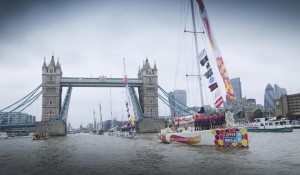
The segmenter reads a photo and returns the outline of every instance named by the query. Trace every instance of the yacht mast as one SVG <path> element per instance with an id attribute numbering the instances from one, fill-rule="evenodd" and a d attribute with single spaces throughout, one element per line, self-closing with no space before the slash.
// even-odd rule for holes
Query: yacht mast
<path id="1" fill-rule="evenodd" d="M 195 60 L 197 60 L 197 64 L 198 76 L 199 81 L 200 93 L 200 111 L 203 106 L 203 111 L 204 109 L 203 94 L 202 86 L 201 75 L 200 65 L 199 64 L 198 59 Z M 194 33 L 193 31 L 194 35 L 195 42 L 196 52 L 196 57 L 197 59 L 198 53 L 198 45 L 197 36 L 196 27 L 195 20 L 194 9 L 193 0 L 191 0 L 191 5 L 192 15 L 193 23 Z"/>
<path id="2" fill-rule="evenodd" d="M 125 58 L 123 58 L 123 62 L 124 72 L 124 81 L 126 77 L 125 63 Z M 127 93 L 127 88 L 124 89 L 126 89 L 126 93 L 125 91 L 126 95 L 125 93 L 126 101 L 125 100 L 126 104 L 128 103 L 127 99 L 128 91 Z"/>
<path id="3" fill-rule="evenodd" d="M 111 94 L 111 88 L 110 91 L 110 100 L 111 114 L 112 124 L 111 128 L 113 128 L 113 118 L 112 111 L 112 107 Z"/>
<path id="4" fill-rule="evenodd" d="M 94 118 L 94 129 L 95 131 L 97 127 L 97 123 L 95 113 L 95 108 L 93 112 Z"/>
<path id="5" fill-rule="evenodd" d="M 101 104 L 99 102 L 100 115 L 101 129 L 102 131 L 103 127 L 102 116 L 101 108 Z"/>

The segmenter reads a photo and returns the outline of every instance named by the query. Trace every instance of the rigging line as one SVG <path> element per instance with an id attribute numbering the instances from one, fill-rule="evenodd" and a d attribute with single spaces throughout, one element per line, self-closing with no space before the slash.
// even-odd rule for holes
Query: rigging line
<path id="1" fill-rule="evenodd" d="M 184 9 L 183 5 L 180 6 L 182 7 L 181 9 L 180 18 L 180 22 L 178 30 L 178 36 L 177 51 L 176 69 L 175 72 L 175 78 L 173 90 L 175 90 L 177 83 L 178 72 L 180 61 L 181 56 L 182 52 L 182 47 L 184 47 L 180 44 L 181 42 L 181 33 L 182 33 L 181 29 L 183 14 L 183 7 Z M 183 4 L 183 2 L 181 3 Z M 184 35 L 183 36 L 184 38 Z"/>
<path id="2" fill-rule="evenodd" d="M 188 1 L 187 8 L 187 10 L 185 18 L 185 30 L 186 28 L 188 19 L 187 21 L 187 19 L 189 14 L 190 8 L 190 1 Z"/>
<path id="3" fill-rule="evenodd" d="M 191 62 L 191 57 L 193 56 L 187 54 L 189 53 L 193 53 L 191 48 L 190 52 L 189 50 L 188 52 L 187 41 L 187 37 L 185 40 L 185 50 L 184 54 L 185 52 L 186 63 L 187 65 L 191 65 L 189 66 L 192 67 L 187 69 L 191 69 L 189 73 L 186 74 L 193 74 L 194 70 L 194 66 Z M 191 105 L 191 101 L 190 103 L 191 99 L 192 99 L 190 94 L 192 93 L 193 95 L 193 90 L 190 90 L 190 86 L 188 86 L 188 91 L 189 105 Z M 187 82 L 189 82 L 189 79 L 187 79 Z M 192 84 L 193 86 L 193 82 L 192 80 Z M 193 42 L 192 43 L 193 45 Z"/>

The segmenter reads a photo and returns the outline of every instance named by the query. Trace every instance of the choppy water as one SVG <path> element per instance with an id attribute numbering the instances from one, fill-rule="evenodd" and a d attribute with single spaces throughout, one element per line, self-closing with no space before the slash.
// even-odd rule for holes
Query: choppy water
<path id="1" fill-rule="evenodd" d="M 225 148 L 210 146 L 190 146 L 179 144 L 167 144 L 159 143 L 156 138 L 156 134 L 139 134 L 137 139 L 120 138 L 115 136 L 102 135 L 82 134 L 69 135 L 66 137 L 52 137 L 45 141 L 32 141 L 31 138 L 12 138 L 5 140 L 0 140 L 0 174 L 4 175 L 23 174 L 21 175 L 60 174 L 78 174 L 82 175 L 89 174 L 142 174 L 179 174 L 183 175 L 200 174 L 204 173 L 205 175 L 218 174 L 265 174 L 284 174 L 300 175 L 300 130 L 294 130 L 294 133 L 249 133 L 250 143 L 250 149 Z"/>

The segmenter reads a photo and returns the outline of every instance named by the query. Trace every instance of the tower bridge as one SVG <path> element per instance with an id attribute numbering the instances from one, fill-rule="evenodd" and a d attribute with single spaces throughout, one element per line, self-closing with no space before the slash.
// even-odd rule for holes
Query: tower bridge
<path id="1" fill-rule="evenodd" d="M 42 117 L 41 121 L 35 123 L 36 132 L 44 133 L 46 132 L 50 135 L 66 135 L 66 126 L 72 91 L 72 88 L 77 87 L 123 87 L 125 86 L 123 78 L 109 78 L 102 76 L 97 78 L 75 77 L 63 77 L 61 65 L 58 60 L 55 64 L 54 56 L 52 56 L 50 63 L 46 65 L 46 60 L 44 60 L 42 68 L 42 84 L 29 94 L 15 103 L 1 110 L 0 111 L 0 130 L 2 124 L 2 128 L 17 127 L 21 127 L 18 125 L 11 125 L 5 123 L 14 112 L 21 112 L 30 105 L 42 94 Z M 165 121 L 158 119 L 158 97 L 167 105 L 183 115 L 193 114 L 195 112 L 175 99 L 168 95 L 168 93 L 159 86 L 158 83 L 157 68 L 155 62 L 153 68 L 151 67 L 147 58 L 143 64 L 142 68 L 138 70 L 137 78 L 128 78 L 129 93 L 133 104 L 134 113 L 136 118 L 136 125 L 139 132 L 159 132 L 159 130 L 165 127 Z M 63 86 L 68 88 L 62 103 L 62 90 Z M 161 90 L 163 95 L 159 94 L 157 90 Z M 32 123 L 27 125 L 32 127 Z M 38 91 L 41 87 L 42 91 Z M 135 92 L 137 88 L 139 92 Z"/>

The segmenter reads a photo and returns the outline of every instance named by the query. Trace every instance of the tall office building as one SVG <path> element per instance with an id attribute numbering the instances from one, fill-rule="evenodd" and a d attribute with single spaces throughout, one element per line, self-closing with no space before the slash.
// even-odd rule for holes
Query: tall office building
<path id="1" fill-rule="evenodd" d="M 8 115 L 9 117 L 6 118 L 0 121 L 0 125 L 3 124 L 18 124 L 31 123 L 35 123 L 36 121 L 36 117 L 28 114 L 26 113 L 13 112 Z M 8 113 L 4 112 L 0 112 L 0 115 L 5 115 Z"/>
<path id="2" fill-rule="evenodd" d="M 286 89 L 282 88 L 281 88 L 276 84 L 274 84 L 274 88 L 276 99 L 282 98 L 281 97 L 282 95 L 286 95 L 287 93 Z"/>
<path id="3" fill-rule="evenodd" d="M 268 84 L 265 90 L 264 102 L 264 106 L 266 111 L 273 111 L 273 112 L 275 111 L 274 100 L 276 97 L 275 92 L 274 94 L 274 90 L 272 86 L 273 85 Z"/>
<path id="4" fill-rule="evenodd" d="M 275 112 L 275 108 L 274 101 L 275 99 L 279 99 L 283 96 L 281 95 L 286 95 L 287 93 L 286 89 L 282 88 L 281 88 L 276 84 L 274 84 L 274 88 L 273 89 L 272 85 L 268 84 L 265 91 L 264 106 L 266 111 L 270 111 Z"/>
<path id="5" fill-rule="evenodd" d="M 186 90 L 176 90 L 173 92 L 169 92 L 169 95 L 170 97 L 175 99 L 181 103 L 185 105 L 187 104 L 187 99 Z M 175 110 L 170 106 L 174 106 L 174 104 L 169 98 L 170 108 L 170 113 L 172 118 L 174 115 L 175 112 L 175 117 L 176 116 L 180 116 L 180 115 L 177 111 L 176 113 Z"/>
<path id="6" fill-rule="evenodd" d="M 287 94 L 282 95 L 279 99 L 274 100 L 275 104 L 275 115 L 277 116 L 281 116 L 279 115 L 286 117 L 287 114 L 290 113 L 291 113 L 298 118 L 300 118 L 300 93 L 296 94 L 286 95 Z"/>
<path id="7" fill-rule="evenodd" d="M 234 91 L 236 98 L 237 99 L 241 99 L 242 97 L 242 90 L 240 78 L 239 77 L 237 78 L 230 79 L 230 81 L 232 85 L 232 87 Z"/>

